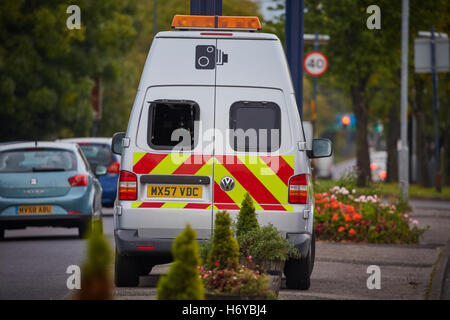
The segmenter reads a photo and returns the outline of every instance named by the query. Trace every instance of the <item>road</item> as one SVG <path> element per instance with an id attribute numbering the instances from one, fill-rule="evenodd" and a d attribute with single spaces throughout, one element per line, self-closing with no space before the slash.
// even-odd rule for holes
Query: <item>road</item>
<path id="1" fill-rule="evenodd" d="M 62 299 L 67 295 L 68 291 L 66 284 L 67 277 L 66 270 L 69 265 L 81 265 L 85 254 L 85 240 L 78 239 L 78 229 L 74 228 L 30 228 L 18 230 L 6 230 L 5 240 L 0 242 L 0 299 L 41 299 L 45 300 Z M 113 226 L 112 215 L 103 217 L 105 234 L 107 234 L 113 245 Z M 112 214 L 112 209 L 107 208 L 102 211 L 107 214 Z"/>

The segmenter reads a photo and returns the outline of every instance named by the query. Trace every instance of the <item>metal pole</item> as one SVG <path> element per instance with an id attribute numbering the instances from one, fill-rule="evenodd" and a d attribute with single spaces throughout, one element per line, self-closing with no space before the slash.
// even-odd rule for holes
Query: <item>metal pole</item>
<path id="1" fill-rule="evenodd" d="M 316 130 L 316 121 L 317 117 L 316 106 L 317 84 L 317 76 L 313 76 L 313 89 L 311 105 L 312 121 L 313 133 L 313 137 L 314 137 Z M 314 44 L 314 51 L 318 51 L 319 49 L 319 33 L 317 32 L 315 33 Z"/>
<path id="2" fill-rule="evenodd" d="M 409 156 L 407 136 L 407 114 L 408 76 L 408 49 L 409 27 L 409 0 L 402 0 L 402 35 L 401 44 L 402 48 L 401 55 L 401 113 L 400 117 L 401 123 L 401 146 L 399 154 L 399 184 L 401 195 L 405 200 L 408 199 L 409 179 Z"/>
<path id="3" fill-rule="evenodd" d="M 438 116 L 439 102 L 437 92 L 438 82 L 436 70 L 436 58 L 435 41 L 434 26 L 431 26 L 431 39 L 430 43 L 431 47 L 431 58 L 432 80 L 432 89 L 433 95 L 432 99 L 433 103 L 433 120 L 434 124 L 435 146 L 435 186 L 437 191 L 441 193 L 441 187 L 440 164 L 440 150 L 438 126 Z"/>
<path id="4" fill-rule="evenodd" d="M 285 30 L 286 36 L 286 54 L 291 74 L 297 105 L 299 111 L 300 117 L 302 117 L 303 87 L 303 70 L 302 66 L 303 58 L 303 24 L 304 4 L 304 0 L 286 0 L 285 12 L 286 16 Z"/>

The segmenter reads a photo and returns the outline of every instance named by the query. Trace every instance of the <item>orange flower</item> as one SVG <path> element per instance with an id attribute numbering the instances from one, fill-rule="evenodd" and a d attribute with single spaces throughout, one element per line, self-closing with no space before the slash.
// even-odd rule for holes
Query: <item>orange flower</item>
<path id="1" fill-rule="evenodd" d="M 346 230 L 345 229 L 343 226 L 341 226 L 338 228 L 338 232 L 342 232 Z"/>
<path id="2" fill-rule="evenodd" d="M 333 213 L 332 219 L 333 221 L 337 221 L 338 219 L 338 215 L 336 212 L 334 215 Z"/>
<path id="3" fill-rule="evenodd" d="M 356 233 L 354 229 L 352 228 L 347 232 L 352 236 L 354 236 Z"/>

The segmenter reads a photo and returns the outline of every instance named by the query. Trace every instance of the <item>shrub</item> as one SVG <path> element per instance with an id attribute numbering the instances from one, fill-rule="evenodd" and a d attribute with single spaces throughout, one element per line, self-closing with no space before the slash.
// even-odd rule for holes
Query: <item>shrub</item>
<path id="1" fill-rule="evenodd" d="M 202 281 L 198 269 L 201 261 L 199 255 L 199 248 L 196 239 L 196 233 L 188 224 L 184 231 L 176 237 L 172 247 L 172 253 L 174 258 L 174 262 L 171 266 L 167 275 L 161 277 L 157 286 L 157 298 L 161 300 L 202 300 L 204 297 L 204 290 Z"/>
<path id="2" fill-rule="evenodd" d="M 108 239 L 102 233 L 102 221 L 94 221 L 91 225 L 91 229 L 89 232 L 87 242 L 87 254 L 86 259 L 81 269 L 81 289 L 78 293 L 77 298 L 81 299 L 96 300 L 104 300 L 112 298 L 112 281 L 110 271 L 110 265 L 112 262 L 112 251 Z"/>
<path id="3" fill-rule="evenodd" d="M 218 211 L 216 217 L 213 238 L 211 251 L 210 251 L 207 264 L 210 269 L 217 267 L 220 269 L 236 269 L 238 266 L 239 252 L 239 248 L 237 240 L 233 236 L 231 228 L 231 218 L 227 212 L 228 211 Z"/>
<path id="4" fill-rule="evenodd" d="M 236 236 L 239 241 L 239 237 L 254 229 L 258 229 L 259 226 L 255 210 L 251 196 L 247 193 L 246 193 L 239 212 L 236 225 Z"/>
<path id="5" fill-rule="evenodd" d="M 288 242 L 288 240 L 280 234 L 278 230 L 271 224 L 254 229 L 242 235 L 239 239 L 239 243 L 241 254 L 242 256 L 247 257 L 251 256 L 253 259 L 260 260 L 286 260 L 290 257 L 296 258 L 300 257 L 298 250 L 294 248 L 294 246 Z"/>

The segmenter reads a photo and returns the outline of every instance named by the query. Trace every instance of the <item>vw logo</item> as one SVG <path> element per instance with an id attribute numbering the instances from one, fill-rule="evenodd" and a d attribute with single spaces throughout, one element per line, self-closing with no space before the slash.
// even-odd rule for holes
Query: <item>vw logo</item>
<path id="1" fill-rule="evenodd" d="M 220 180 L 220 186 L 222 190 L 226 191 L 230 191 L 234 188 L 235 184 L 235 182 L 233 178 L 228 176 L 224 177 Z"/>
<path id="2" fill-rule="evenodd" d="M 30 184 L 35 185 L 37 184 L 37 179 L 33 179 L 35 178 L 31 179 Z"/>

